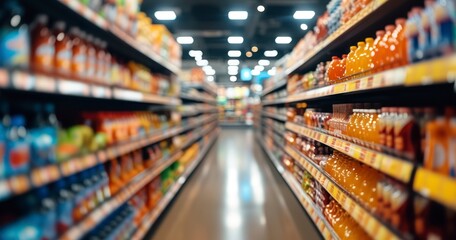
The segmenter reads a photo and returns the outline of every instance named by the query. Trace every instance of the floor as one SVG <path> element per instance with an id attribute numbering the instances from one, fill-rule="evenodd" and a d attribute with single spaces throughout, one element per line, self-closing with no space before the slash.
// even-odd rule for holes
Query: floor
<path id="1" fill-rule="evenodd" d="M 186 184 L 169 210 L 158 225 L 154 229 L 151 240 L 235 240 L 316 239 L 321 239 L 319 234 L 285 183 L 275 171 L 259 145 L 255 141 L 253 129 L 244 129 L 228 128 L 223 129 L 218 139 L 204 160 L 199 166 Z"/>

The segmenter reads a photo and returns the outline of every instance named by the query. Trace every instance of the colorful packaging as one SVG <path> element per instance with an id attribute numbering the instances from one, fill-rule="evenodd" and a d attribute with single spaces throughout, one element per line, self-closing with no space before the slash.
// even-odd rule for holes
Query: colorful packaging
<path id="1" fill-rule="evenodd" d="M 23 174 L 29 171 L 30 167 L 30 146 L 26 139 L 27 135 L 27 131 L 25 127 L 25 118 L 22 116 L 14 116 L 11 120 L 11 125 L 7 129 L 6 154 L 7 161 L 6 164 L 6 175 L 11 176 L 19 174 Z"/>

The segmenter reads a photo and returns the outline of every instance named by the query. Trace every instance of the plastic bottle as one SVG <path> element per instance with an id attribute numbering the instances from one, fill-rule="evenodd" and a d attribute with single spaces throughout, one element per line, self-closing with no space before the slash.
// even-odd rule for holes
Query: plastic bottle
<path id="1" fill-rule="evenodd" d="M 386 56 L 385 54 L 386 60 L 385 65 L 385 69 L 389 69 L 392 68 L 397 60 L 396 58 L 398 50 L 397 47 L 398 44 L 396 39 L 393 34 L 395 27 L 394 25 L 387 25 L 385 28 L 385 37 L 384 35 L 385 50 Z"/>
<path id="2" fill-rule="evenodd" d="M 355 60 L 353 66 L 353 74 L 355 74 L 362 73 L 364 70 L 364 66 L 366 62 L 365 53 L 365 49 L 366 45 L 365 42 L 358 42 L 357 44 L 357 48 L 355 52 L 354 57 Z"/>
<path id="3" fill-rule="evenodd" d="M 395 122 L 394 131 L 394 146 L 396 150 L 405 154 L 406 154 L 409 159 L 415 159 L 418 154 L 419 150 L 420 139 L 419 135 L 420 135 L 418 127 L 410 108 L 399 108 L 398 114 Z"/>
<path id="4" fill-rule="evenodd" d="M 356 59 L 355 58 L 355 52 L 357 49 L 357 47 L 356 46 L 352 46 L 351 45 L 349 54 L 347 56 L 346 64 L 345 77 L 348 77 L 354 74 L 355 70 Z"/>
<path id="5" fill-rule="evenodd" d="M 398 108 L 392 107 L 391 107 L 385 120 L 385 126 L 386 126 L 385 130 L 386 142 L 386 146 L 392 149 L 394 148 L 394 137 L 395 121 L 397 120 L 397 116 Z"/>
<path id="6" fill-rule="evenodd" d="M 55 227 L 57 223 L 57 211 L 56 202 L 50 197 L 48 189 L 46 187 L 42 187 L 37 190 L 37 195 L 40 200 L 39 213 L 42 226 L 42 240 L 51 240 L 57 238 L 57 232 Z"/>
<path id="7" fill-rule="evenodd" d="M 38 15 L 32 25 L 31 30 L 31 37 L 32 41 L 31 48 L 31 64 L 32 70 L 36 72 L 43 73 L 52 74 L 54 69 L 55 38 L 50 30 L 47 26 L 48 22 L 48 17 L 45 15 Z"/>
<path id="8" fill-rule="evenodd" d="M 68 189 L 63 179 L 60 179 L 56 184 L 57 212 L 56 229 L 59 236 L 66 232 L 73 224 L 73 220 L 72 213 L 74 205 L 73 204 L 73 200 L 74 196 L 72 192 Z"/>
<path id="9" fill-rule="evenodd" d="M 25 120 L 24 116 L 19 115 L 11 117 L 11 123 L 7 129 L 6 134 L 7 141 L 6 142 L 6 154 L 7 158 L 6 169 L 7 175 L 12 176 L 12 175 L 23 174 L 28 172 L 30 168 L 30 146 L 27 140 L 27 131 L 25 127 Z"/>
<path id="10" fill-rule="evenodd" d="M 94 37 L 91 35 L 87 35 L 85 39 L 85 41 L 87 48 L 86 68 L 86 79 L 89 81 L 96 81 L 96 77 L 97 57 L 97 53 L 96 49 L 94 45 Z"/>
<path id="11" fill-rule="evenodd" d="M 420 52 L 419 45 L 419 41 L 420 17 L 422 9 L 417 7 L 414 7 L 408 14 L 408 18 L 406 24 L 406 29 L 405 34 L 407 39 L 408 53 L 408 58 L 410 62 L 414 62 L 418 61 L 423 58 L 423 54 L 424 53 Z"/>
<path id="12" fill-rule="evenodd" d="M 65 31 L 66 25 L 63 21 L 59 21 L 54 24 L 55 49 L 54 62 L 54 66 L 55 72 L 58 76 L 65 77 L 71 77 L 71 71 L 72 49 L 72 41 L 68 35 Z"/>
<path id="13" fill-rule="evenodd" d="M 78 181 L 78 179 L 76 175 L 72 175 L 69 179 L 70 183 L 70 188 L 74 196 L 73 201 L 73 207 L 72 212 L 73 222 L 76 223 L 83 219 L 87 214 L 88 212 L 87 206 L 85 203 L 85 196 L 86 192 L 84 188 L 84 185 Z"/>
<path id="14" fill-rule="evenodd" d="M 435 2 L 434 0 L 426 0 L 425 3 L 425 7 L 423 11 L 422 10 L 420 15 L 419 40 L 419 51 L 423 53 L 423 59 L 428 59 L 435 55 L 437 46 L 433 46 L 431 38 L 431 22 L 435 20 L 436 16 L 434 15 L 433 6 Z"/>
<path id="15" fill-rule="evenodd" d="M 347 58 L 347 54 L 344 54 L 343 53 L 342 58 L 340 62 L 341 76 L 339 80 L 338 79 L 338 83 L 344 81 L 341 79 L 347 76 L 345 76 L 346 68 Z"/>
<path id="16" fill-rule="evenodd" d="M 19 2 L 15 0 L 10 1 L 1 1 L 0 6 L 0 67 L 28 68 L 30 61 L 30 36 L 28 28 L 24 21 L 24 11 Z"/>
<path id="17" fill-rule="evenodd" d="M 328 84 L 333 84 L 337 82 L 337 81 L 340 77 L 340 60 L 337 56 L 333 56 L 332 59 L 332 60 L 327 71 L 328 79 Z"/>
<path id="18" fill-rule="evenodd" d="M 441 55 L 448 55 L 454 53 L 455 42 L 456 40 L 455 34 L 456 10 L 456 2 L 449 0 L 437 0 L 434 5 L 433 10 L 435 18 L 431 20 L 431 28 L 432 38 L 431 36 L 432 45 L 436 47 L 436 54 L 440 56 Z"/>
<path id="19" fill-rule="evenodd" d="M 372 38 L 366 38 L 365 41 L 364 58 L 363 64 L 362 66 L 363 72 L 370 71 L 372 70 L 372 54 L 374 46 L 374 39 Z"/>
<path id="20" fill-rule="evenodd" d="M 72 43 L 72 49 L 71 70 L 71 74 L 72 78 L 77 79 L 85 79 L 86 75 L 85 73 L 86 71 L 87 49 L 87 48 L 84 42 L 81 37 L 81 31 L 77 28 L 74 27 L 70 29 L 70 36 Z"/>
<path id="21" fill-rule="evenodd" d="M 382 107 L 381 109 L 381 113 L 377 122 L 378 136 L 378 144 L 383 145 L 381 146 L 386 146 L 386 126 L 388 115 L 390 110 L 386 107 Z"/>
<path id="22" fill-rule="evenodd" d="M 374 40 L 372 53 L 371 51 L 372 64 L 370 68 L 374 70 L 374 72 L 376 72 L 380 71 L 384 64 L 384 48 L 381 47 L 383 37 L 386 33 L 382 30 L 380 30 L 376 32 L 376 39 Z"/>
<path id="23" fill-rule="evenodd" d="M 449 150 L 449 133 L 447 129 L 447 126 L 443 117 L 439 117 L 433 121 L 428 123 L 426 126 L 427 131 L 425 156 L 424 161 L 424 167 L 433 171 L 447 175 L 449 173 L 450 167 L 448 154 Z"/>
<path id="24" fill-rule="evenodd" d="M 395 24 L 396 22 L 396 28 L 393 33 L 397 41 L 397 53 L 395 66 L 402 66 L 407 65 L 409 61 L 408 58 L 407 39 L 406 41 L 405 31 L 406 19 L 402 18 L 398 18 L 400 19 L 396 19 Z"/>

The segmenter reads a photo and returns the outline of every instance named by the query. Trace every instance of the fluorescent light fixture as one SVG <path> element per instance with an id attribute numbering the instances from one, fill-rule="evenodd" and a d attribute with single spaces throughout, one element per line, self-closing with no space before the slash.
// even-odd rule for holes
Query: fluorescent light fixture
<path id="1" fill-rule="evenodd" d="M 265 11 L 265 7 L 263 5 L 259 5 L 257 8 L 257 11 L 260 12 L 264 12 Z"/>
<path id="2" fill-rule="evenodd" d="M 182 37 L 177 37 L 177 39 L 176 39 L 179 44 L 192 44 L 194 41 L 193 37 L 189 36 L 180 36 Z"/>
<path id="3" fill-rule="evenodd" d="M 264 52 L 265 57 L 276 57 L 278 54 L 279 53 L 275 50 L 269 50 Z"/>
<path id="4" fill-rule="evenodd" d="M 307 30 L 308 28 L 307 24 L 304 24 L 304 23 L 300 25 L 300 28 L 303 30 Z"/>
<path id="5" fill-rule="evenodd" d="M 258 66 L 255 66 L 254 70 L 257 70 L 261 72 L 262 71 L 265 69 L 264 66 L 256 65 Z"/>
<path id="6" fill-rule="evenodd" d="M 202 60 L 202 56 L 195 56 L 195 61 L 201 61 Z"/>
<path id="7" fill-rule="evenodd" d="M 211 69 L 212 70 L 205 71 L 206 75 L 208 76 L 212 76 L 216 74 L 215 70 Z"/>
<path id="8" fill-rule="evenodd" d="M 154 14 L 155 18 L 157 18 L 159 20 L 175 20 L 176 18 L 176 13 L 173 11 L 156 11 Z"/>
<path id="9" fill-rule="evenodd" d="M 258 64 L 262 66 L 266 66 L 270 65 L 270 61 L 268 60 L 260 60 L 259 59 Z"/>
<path id="10" fill-rule="evenodd" d="M 228 71 L 238 71 L 239 69 L 239 67 L 237 66 L 228 66 Z"/>
<path id="11" fill-rule="evenodd" d="M 252 76 L 256 76 L 260 75 L 261 72 L 258 70 L 255 69 L 251 71 Z"/>
<path id="12" fill-rule="evenodd" d="M 232 20 L 246 20 L 248 17 L 248 12 L 246 11 L 230 11 L 228 14 L 229 19 Z"/>
<path id="13" fill-rule="evenodd" d="M 307 11 L 296 11 L 293 16 L 294 19 L 311 19 L 315 16 L 315 12 L 313 11 L 309 11 L 305 10 Z"/>
<path id="14" fill-rule="evenodd" d="M 203 54 L 203 52 L 199 50 L 191 50 L 190 49 L 189 54 L 191 57 L 202 56 Z"/>
<path id="15" fill-rule="evenodd" d="M 207 79 L 207 81 L 211 82 L 214 81 L 215 77 L 214 79 L 214 76 L 208 76 Z"/>
<path id="16" fill-rule="evenodd" d="M 274 76 L 276 73 L 276 69 L 272 68 L 274 69 L 270 69 L 267 73 L 269 74 L 267 75 Z"/>
<path id="17" fill-rule="evenodd" d="M 242 53 L 240 52 L 242 51 L 236 50 L 231 50 L 229 51 L 228 52 L 228 56 L 231 57 L 240 57 Z"/>
<path id="18" fill-rule="evenodd" d="M 206 71 L 204 72 L 209 71 L 213 70 L 211 66 L 207 65 L 207 66 L 202 67 L 203 71 Z"/>
<path id="19" fill-rule="evenodd" d="M 233 44 L 242 44 L 244 40 L 243 37 L 239 36 L 232 36 L 227 38 L 228 42 L 228 43 Z"/>
<path id="20" fill-rule="evenodd" d="M 231 75 L 237 75 L 238 73 L 238 71 L 228 71 L 228 74 Z"/>
<path id="21" fill-rule="evenodd" d="M 209 64 L 208 61 L 209 60 L 199 60 L 201 61 L 197 61 L 196 64 L 199 66 L 207 66 Z"/>
<path id="22" fill-rule="evenodd" d="M 237 81 L 237 77 L 235 76 L 231 76 L 230 79 L 231 82 L 233 82 Z"/>
<path id="23" fill-rule="evenodd" d="M 230 59 L 232 60 L 228 60 L 228 65 L 232 66 L 236 66 L 240 64 L 240 61 L 236 59 Z"/>
<path id="24" fill-rule="evenodd" d="M 289 44 L 292 40 L 292 38 L 288 36 L 280 36 L 276 38 L 275 41 L 278 44 Z"/>

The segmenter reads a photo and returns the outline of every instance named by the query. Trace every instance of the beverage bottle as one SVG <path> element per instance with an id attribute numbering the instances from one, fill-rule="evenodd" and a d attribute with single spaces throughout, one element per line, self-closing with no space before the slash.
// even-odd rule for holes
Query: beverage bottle
<path id="1" fill-rule="evenodd" d="M 383 145 L 381 146 L 386 146 L 386 124 L 388 116 L 389 110 L 390 109 L 386 107 L 382 107 L 381 109 L 381 113 L 378 120 L 377 124 L 378 134 L 378 144 Z"/>
<path id="2" fill-rule="evenodd" d="M 374 39 L 372 38 L 366 38 L 365 40 L 366 46 L 365 44 L 364 55 L 364 60 L 362 68 L 363 68 L 363 71 L 371 71 L 372 69 L 372 54 L 374 46 Z"/>
<path id="3" fill-rule="evenodd" d="M 337 82 L 338 77 L 337 73 L 340 62 L 340 60 L 337 56 L 333 56 L 332 59 L 332 60 L 327 71 L 328 80 L 328 84 L 333 84 Z"/>
<path id="4" fill-rule="evenodd" d="M 45 15 L 38 15 L 32 25 L 31 30 L 31 37 L 32 41 L 31 48 L 31 66 L 33 71 L 43 73 L 47 73 L 49 74 L 53 72 L 55 47 L 55 39 L 49 28 L 47 27 L 48 21 L 48 17 Z"/>
<path id="5" fill-rule="evenodd" d="M 346 70 L 347 54 L 343 54 L 342 57 L 342 61 L 341 59 L 340 64 L 341 74 L 340 72 L 341 77 L 339 78 L 338 82 L 342 82 L 343 80 L 341 79 L 347 76 L 345 74 Z"/>
<path id="6" fill-rule="evenodd" d="M 354 57 L 355 60 L 353 66 L 353 74 L 357 74 L 363 72 L 363 68 L 365 57 L 365 43 L 363 42 L 358 42 L 357 45 L 358 46 L 355 52 Z"/>
<path id="7" fill-rule="evenodd" d="M 37 195 L 40 200 L 39 207 L 39 213 L 42 226 L 42 235 L 41 240 L 49 240 L 56 239 L 57 237 L 56 225 L 57 221 L 57 211 L 56 202 L 51 197 L 47 188 L 45 187 L 40 187 L 37 191 Z"/>
<path id="8" fill-rule="evenodd" d="M 385 28 L 385 35 L 383 39 L 384 39 L 385 45 L 384 44 L 385 50 L 385 54 L 386 60 L 385 65 L 385 69 L 389 69 L 393 67 L 395 62 L 396 62 L 397 48 L 397 42 L 393 35 L 393 34 L 395 27 L 394 25 L 387 25 Z"/>
<path id="9" fill-rule="evenodd" d="M 30 36 L 27 24 L 24 21 L 24 11 L 20 3 L 16 0 L 11 1 L 1 1 L 0 6 L 0 67 L 28 68 L 30 60 Z"/>
<path id="10" fill-rule="evenodd" d="M 397 47 L 398 47 L 397 52 L 397 54 L 398 52 L 396 65 L 398 66 L 402 66 L 408 64 L 407 42 L 405 34 L 405 31 L 406 19 L 402 18 L 398 18 L 400 19 L 396 19 L 395 24 L 396 22 L 396 29 L 395 29 L 393 34 L 395 37 L 398 44 Z"/>
<path id="11" fill-rule="evenodd" d="M 72 211 L 73 207 L 73 200 L 74 196 L 72 192 L 68 189 L 64 180 L 60 179 L 55 185 L 56 189 L 56 204 L 57 210 L 56 231 L 59 236 L 66 232 L 73 224 Z"/>
<path id="12" fill-rule="evenodd" d="M 347 77 L 353 75 L 355 71 L 354 72 L 356 62 L 355 57 L 355 52 L 357 49 L 357 47 L 356 46 L 352 46 L 351 45 L 349 54 L 347 56 L 346 64 L 345 77 Z"/>
<path id="13" fill-rule="evenodd" d="M 449 172 L 450 167 L 448 154 L 449 150 L 449 133 L 447 127 L 446 121 L 443 117 L 439 117 L 432 121 L 426 124 L 426 128 L 427 132 L 426 137 L 426 145 L 424 163 L 424 167 L 439 173 L 447 175 Z"/>
<path id="14" fill-rule="evenodd" d="M 423 58 L 423 53 L 420 52 L 419 47 L 419 40 L 420 30 L 418 30 L 422 27 L 420 26 L 421 22 L 420 18 L 422 9 L 417 7 L 414 7 L 408 14 L 408 18 L 406 24 L 406 28 L 405 34 L 407 39 L 408 53 L 408 58 L 410 62 L 414 62 L 418 61 Z"/>
<path id="15" fill-rule="evenodd" d="M 384 48 L 381 47 L 383 37 L 385 34 L 386 33 L 382 30 L 380 30 L 376 32 L 376 39 L 374 40 L 372 52 L 371 51 L 372 64 L 370 68 L 371 68 L 375 71 L 374 72 L 380 71 L 381 68 L 384 64 L 384 51 L 383 53 Z"/>
<path id="16" fill-rule="evenodd" d="M 425 7 L 423 11 L 422 10 L 420 15 L 419 36 L 419 50 L 423 55 L 423 59 L 427 59 L 432 57 L 435 53 L 435 46 L 432 45 L 431 36 L 431 23 L 435 18 L 434 12 L 433 10 L 433 6 L 436 2 L 433 0 L 426 0 L 425 3 Z"/>
<path id="17" fill-rule="evenodd" d="M 103 199 L 108 199 L 112 196 L 111 195 L 109 184 L 110 180 L 107 173 L 105 168 L 104 165 L 100 165 L 97 167 L 99 172 L 102 185 Z"/>
<path id="18" fill-rule="evenodd" d="M 81 36 L 84 34 L 77 28 L 74 27 L 70 29 L 70 38 L 72 42 L 72 51 L 71 68 L 72 78 L 77 79 L 85 79 L 86 75 L 85 74 L 86 70 L 87 52 L 87 47 Z"/>
<path id="19" fill-rule="evenodd" d="M 54 66 L 55 72 L 58 76 L 65 77 L 71 77 L 71 70 L 72 48 L 72 41 L 68 35 L 65 31 L 66 25 L 63 21 L 59 21 L 54 24 L 55 51 L 54 58 Z"/>
<path id="20" fill-rule="evenodd" d="M 419 135 L 420 135 L 418 127 L 410 108 L 400 108 L 395 122 L 394 131 L 394 146 L 396 150 L 403 153 L 410 159 L 415 160 L 418 153 L 420 143 L 420 139 Z"/>
<path id="21" fill-rule="evenodd" d="M 398 109 L 394 107 L 390 107 L 389 110 L 388 114 L 386 118 L 385 125 L 386 146 L 392 149 L 394 148 L 394 135 L 395 123 L 397 119 L 397 115 Z"/>
<path id="22" fill-rule="evenodd" d="M 87 206 L 85 203 L 85 196 L 86 192 L 84 188 L 84 186 L 79 180 L 77 175 L 73 175 L 69 177 L 70 184 L 70 188 L 73 196 L 74 196 L 73 201 L 72 217 L 73 223 L 76 223 L 83 219 L 87 214 L 88 212 Z"/>
<path id="23" fill-rule="evenodd" d="M 434 5 L 433 10 L 435 18 L 431 20 L 431 30 L 432 36 L 431 40 L 433 46 L 436 46 L 437 55 L 446 55 L 450 54 L 454 52 L 455 34 L 456 11 L 455 8 L 456 4 L 454 1 L 444 0 L 437 0 Z"/>
<path id="24" fill-rule="evenodd" d="M 91 35 L 86 35 L 85 41 L 87 48 L 86 67 L 85 66 L 86 72 L 85 74 L 88 81 L 96 81 L 96 75 L 97 57 L 97 53 L 96 49 L 94 45 L 94 37 Z"/>
<path id="25" fill-rule="evenodd" d="M 6 175 L 10 176 L 27 173 L 29 171 L 31 163 L 30 162 L 30 146 L 27 140 L 27 130 L 25 127 L 25 119 L 23 115 L 12 116 L 10 123 L 4 122 L 6 129 L 6 160 L 5 169 Z M 9 118 L 8 117 L 3 119 L 8 122 Z"/>

